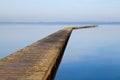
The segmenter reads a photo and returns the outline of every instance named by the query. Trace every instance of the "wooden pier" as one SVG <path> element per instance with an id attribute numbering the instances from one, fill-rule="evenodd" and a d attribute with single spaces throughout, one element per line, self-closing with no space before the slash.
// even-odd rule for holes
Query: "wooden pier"
<path id="1" fill-rule="evenodd" d="M 62 58 L 65 49 L 70 36 L 73 29 L 84 29 L 81 27 L 70 27 L 58 31 L 50 35 L 45 38 L 34 43 L 12 54 L 0 60 L 0 80 L 54 80 L 55 75 Z M 91 28 L 92 26 L 86 27 L 83 28 Z"/>

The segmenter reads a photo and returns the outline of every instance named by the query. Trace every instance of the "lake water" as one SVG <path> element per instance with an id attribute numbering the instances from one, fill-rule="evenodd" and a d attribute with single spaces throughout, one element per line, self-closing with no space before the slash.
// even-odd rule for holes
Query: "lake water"
<path id="1" fill-rule="evenodd" d="M 69 41 L 66 49 L 61 63 L 57 72 L 55 80 L 120 80 L 120 24 L 100 24 L 98 28 L 83 29 L 79 30 L 75 30 L 73 31 Z M 0 58 L 2 58 L 14 52 L 43 38 L 56 31 L 65 27 L 80 25 L 86 25 L 84 24 L 78 23 L 72 24 L 74 23 L 70 23 L 64 24 L 66 23 L 60 24 L 62 23 L 43 24 L 26 24 L 22 23 L 18 24 L 13 24 L 7 23 L 9 24 L 1 23 L 0 26 Z"/>

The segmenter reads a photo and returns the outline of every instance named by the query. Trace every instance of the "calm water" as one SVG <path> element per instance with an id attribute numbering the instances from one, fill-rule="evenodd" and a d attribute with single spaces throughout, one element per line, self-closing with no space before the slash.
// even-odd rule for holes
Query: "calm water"
<path id="1" fill-rule="evenodd" d="M 80 30 L 76 30 L 73 32 L 68 44 L 62 61 L 57 73 L 56 78 L 55 80 L 120 80 L 120 25 L 100 25 L 99 28 L 89 29 Z"/>
<path id="2" fill-rule="evenodd" d="M 57 73 L 55 80 L 120 80 L 120 24 L 101 24 L 100 26 L 99 24 L 99 28 L 95 28 L 78 30 L 74 30 L 71 36 L 69 41 L 63 58 Z M 68 26 L 78 25 L 80 24 L 63 24 L 57 23 L 55 24 L 0 24 L 0 58 L 2 58 L 26 46 L 41 39 L 58 30 Z"/>

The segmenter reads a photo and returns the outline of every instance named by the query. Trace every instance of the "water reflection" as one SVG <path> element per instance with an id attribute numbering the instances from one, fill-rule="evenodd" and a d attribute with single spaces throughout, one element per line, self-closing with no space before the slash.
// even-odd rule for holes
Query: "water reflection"
<path id="1" fill-rule="evenodd" d="M 76 30 L 73 32 L 65 53 L 61 64 L 57 73 L 56 78 L 55 80 L 120 80 L 120 48 L 119 50 L 120 46 L 119 40 L 120 42 L 120 25 L 119 27 L 117 26 L 104 27 L 100 26 L 99 28 L 90 29 L 80 30 Z"/>
<path id="2" fill-rule="evenodd" d="M 22 48 L 33 43 L 33 42 L 37 42 L 36 41 L 41 39 L 51 34 L 51 33 L 55 33 L 54 32 L 64 28 L 67 27 L 74 26 L 78 25 L 77 26 L 80 24 L 76 24 L 70 23 L 71 24 L 59 23 L 0 23 L 0 58 L 2 58 Z"/>
<path id="3" fill-rule="evenodd" d="M 37 42 L 36 41 L 41 39 L 58 30 L 63 28 L 65 26 L 55 25 L 47 25 L 35 24 L 37 25 L 33 24 L 0 24 L 0 58 L 2 58 L 20 49 L 33 43 L 33 42 Z"/>
<path id="4" fill-rule="evenodd" d="M 87 29 L 77 30 L 73 31 L 73 32 L 70 39 L 61 64 L 60 66 L 55 80 L 120 80 L 120 53 L 120 41 L 120 25 L 102 25 L 97 28 Z M 61 25 L 57 24 L 53 25 L 41 25 L 39 24 L 35 25 L 30 24 L 29 26 L 28 24 L 26 25 L 16 24 L 12 25 L 8 24 L 10 25 L 0 25 L 0 58 L 2 58 L 34 42 L 41 39 L 54 32 L 67 26 L 74 26 L 72 25 Z"/>

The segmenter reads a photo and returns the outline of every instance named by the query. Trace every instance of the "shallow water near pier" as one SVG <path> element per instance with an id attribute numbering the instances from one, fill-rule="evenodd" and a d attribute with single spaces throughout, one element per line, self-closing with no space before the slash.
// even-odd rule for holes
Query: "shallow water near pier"
<path id="1" fill-rule="evenodd" d="M 68 43 L 67 47 L 64 54 L 63 58 L 56 75 L 55 80 L 120 80 L 120 24 L 100 24 L 98 28 L 83 29 L 75 30 L 73 31 Z M 4 58 L 4 57 L 9 55 L 14 52 L 39 40 L 65 27 L 80 25 L 82 24 L 58 24 L 60 23 L 52 24 L 7 24 L 3 23 L 5 24 L 0 24 L 0 58 Z"/>

